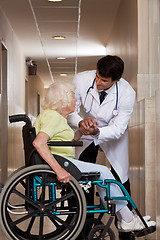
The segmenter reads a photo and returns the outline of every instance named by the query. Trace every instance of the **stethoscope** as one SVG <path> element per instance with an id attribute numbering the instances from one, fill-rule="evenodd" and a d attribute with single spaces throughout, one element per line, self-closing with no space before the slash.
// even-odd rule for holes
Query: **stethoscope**
<path id="1" fill-rule="evenodd" d="M 113 116 L 117 116 L 119 112 L 118 111 L 118 85 L 116 81 L 116 102 L 115 107 L 112 112 Z M 94 83 L 95 85 L 96 77 L 93 81 L 92 85 L 88 88 L 86 94 L 84 102 L 84 107 L 87 99 L 88 93 L 89 95 L 90 90 L 94 88 Z M 91 103 L 90 110 L 86 112 L 90 112 L 91 111 L 93 103 L 93 96 L 92 98 L 92 102 Z"/>

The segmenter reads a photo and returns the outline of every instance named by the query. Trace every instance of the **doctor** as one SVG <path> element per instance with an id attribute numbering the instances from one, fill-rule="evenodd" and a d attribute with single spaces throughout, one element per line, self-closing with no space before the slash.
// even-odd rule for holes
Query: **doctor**
<path id="1" fill-rule="evenodd" d="M 95 164 L 99 146 L 105 154 L 111 165 L 111 170 L 116 179 L 122 182 L 122 183 L 130 194 L 129 170 L 128 131 L 127 126 L 132 113 L 135 100 L 135 92 L 128 82 L 122 78 L 122 76 L 124 69 L 124 62 L 120 57 L 108 55 L 98 61 L 96 70 L 82 72 L 76 75 L 74 79 L 74 82 L 76 86 L 76 96 L 77 100 L 75 112 L 68 117 L 68 122 L 71 127 L 76 129 L 80 126 L 83 130 L 83 135 L 81 139 L 83 142 L 83 148 L 76 148 L 76 158 L 88 162 L 94 162 Z M 133 239 L 130 233 L 130 236 L 120 236 L 120 239 Z M 91 205 L 93 200 L 93 194 L 87 200 Z M 93 126 L 98 126 L 97 131 L 93 133 Z"/>

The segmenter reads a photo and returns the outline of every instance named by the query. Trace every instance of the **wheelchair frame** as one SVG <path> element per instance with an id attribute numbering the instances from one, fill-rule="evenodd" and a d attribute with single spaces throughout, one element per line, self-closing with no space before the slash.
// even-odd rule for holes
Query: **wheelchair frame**
<path id="1" fill-rule="evenodd" d="M 23 136 L 25 156 L 25 168 L 19 169 L 11 175 L 3 187 L 0 198 L 0 203 L 1 225 L 8 239 L 27 239 L 39 240 L 43 239 L 62 240 L 73 240 L 77 238 L 81 231 L 84 238 L 89 240 L 96 239 L 115 239 L 115 235 L 110 227 L 115 215 L 115 204 L 111 201 L 116 200 L 127 200 L 131 205 L 142 221 L 145 227 L 143 230 L 135 232 L 134 233 L 136 237 L 140 237 L 156 231 L 156 227 L 148 227 L 145 221 L 138 210 L 136 205 L 127 191 L 121 183 L 116 180 L 111 179 L 107 179 L 104 181 L 98 180 L 99 174 L 98 172 L 92 173 L 80 173 L 78 169 L 72 164 L 62 157 L 56 156 L 57 161 L 68 171 L 71 173 L 72 182 L 71 180 L 68 184 L 61 183 L 56 179 L 56 175 L 54 172 L 48 165 L 44 164 L 44 160 L 40 157 L 33 147 L 32 143 L 35 137 L 35 130 L 32 126 L 30 119 L 24 114 L 19 115 L 14 115 L 9 117 L 10 122 L 16 122 L 23 121 L 26 123 L 23 127 Z M 106 195 L 105 199 L 107 203 L 107 208 L 106 210 L 100 200 L 100 205 L 87 206 L 82 188 L 84 188 L 86 192 L 91 185 L 98 185 L 98 186 L 106 189 Z M 117 184 L 125 195 L 121 197 L 110 197 L 110 184 L 112 183 Z M 49 142 L 48 146 L 82 146 L 82 142 Z M 98 214 L 100 216 L 96 219 L 89 219 L 85 223 L 86 215 L 91 213 Z M 104 213 L 110 214 L 109 220 L 105 226 L 101 221 Z M 45 221 L 54 228 L 52 232 L 43 229 L 45 225 Z M 32 229 L 39 221 L 39 227 L 38 231 Z M 21 227 L 22 222 L 26 223 L 25 226 Z M 15 199 L 18 200 L 16 204 L 14 203 Z"/>

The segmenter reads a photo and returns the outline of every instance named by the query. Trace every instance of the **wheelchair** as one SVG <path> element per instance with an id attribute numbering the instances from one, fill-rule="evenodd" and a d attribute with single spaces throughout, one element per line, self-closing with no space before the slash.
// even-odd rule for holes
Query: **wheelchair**
<path id="1" fill-rule="evenodd" d="M 9 117 L 10 123 L 23 121 L 25 124 L 22 130 L 25 158 L 25 167 L 22 167 L 14 172 L 5 183 L 0 195 L 0 220 L 2 229 L 7 237 L 7 239 L 22 240 L 40 240 L 44 239 L 59 240 L 75 240 L 81 232 L 83 239 L 93 240 L 94 239 L 104 240 L 102 239 L 115 240 L 115 234 L 111 228 L 111 224 L 115 216 L 115 207 L 114 200 L 127 200 L 131 205 L 142 221 L 145 227 L 142 231 L 133 232 L 137 238 L 156 231 L 156 227 L 148 227 L 145 221 L 141 215 L 131 197 L 121 183 L 115 180 L 107 179 L 103 182 L 99 180 L 99 172 L 89 173 L 82 173 L 70 162 L 64 158 L 56 155 L 54 156 L 61 166 L 71 173 L 71 180 L 67 183 L 62 183 L 57 180 L 55 172 L 51 169 L 36 151 L 32 144 L 36 135 L 35 130 L 28 116 L 24 114 L 19 115 L 13 115 Z M 86 206 L 86 201 L 84 191 L 89 191 L 90 185 L 97 185 L 106 189 L 106 195 L 105 199 L 107 203 L 106 210 L 100 200 L 98 205 Z M 125 195 L 122 197 L 110 197 L 110 183 L 117 184 Z M 48 146 L 82 146 L 82 142 L 48 142 Z M 105 213 L 109 214 L 109 219 L 106 225 L 102 223 L 102 218 Z M 86 220 L 86 214 L 97 214 L 98 218 L 91 218 Z"/>

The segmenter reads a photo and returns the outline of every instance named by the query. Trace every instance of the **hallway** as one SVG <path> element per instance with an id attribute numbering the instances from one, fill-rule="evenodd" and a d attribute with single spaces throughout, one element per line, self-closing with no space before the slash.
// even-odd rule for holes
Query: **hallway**
<path id="1" fill-rule="evenodd" d="M 48 0 L 0 0 L 0 181 L 4 182 L 7 177 L 18 168 L 24 165 L 24 158 L 22 136 L 22 123 L 10 124 L 8 120 L 9 115 L 23 113 L 29 115 L 33 122 L 41 110 L 41 106 L 46 89 L 53 81 L 72 81 L 75 73 L 87 70 L 96 69 L 96 61 L 105 55 L 119 55 L 124 61 L 125 65 L 124 78 L 129 82 L 136 92 L 136 101 L 133 113 L 129 123 L 130 179 L 133 199 L 143 215 L 151 215 L 157 223 L 157 229 L 156 233 L 145 238 L 151 240 L 160 240 L 160 187 L 160 150 L 159 146 L 160 138 L 160 60 L 160 9 L 159 0 L 63 0 L 59 2 L 52 2 Z M 101 152 L 98 160 L 107 166 L 108 161 Z M 4 234 L 0 232 L 1 238 L 5 240 Z M 64 39 L 55 39 L 59 36 Z"/>

